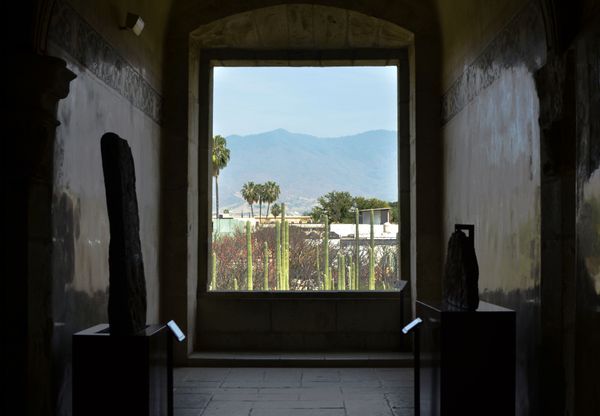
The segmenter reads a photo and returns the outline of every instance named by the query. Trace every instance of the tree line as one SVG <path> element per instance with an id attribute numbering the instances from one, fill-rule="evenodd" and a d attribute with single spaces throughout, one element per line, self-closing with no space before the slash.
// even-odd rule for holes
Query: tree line
<path id="1" fill-rule="evenodd" d="M 266 217 L 268 217 L 271 204 L 276 201 L 280 194 L 280 186 L 276 183 L 272 181 L 268 181 L 263 184 L 259 184 L 249 181 L 244 184 L 241 190 L 242 198 L 249 204 L 251 211 L 251 216 L 254 217 L 254 213 L 253 208 L 255 203 L 259 203 L 259 219 L 262 218 L 262 207 L 263 203 L 267 203 Z M 273 215 L 276 216 L 281 212 L 279 205 L 276 203 L 273 207 Z"/>
<path id="2" fill-rule="evenodd" d="M 350 223 L 354 222 L 355 210 L 361 210 L 384 208 L 391 208 L 391 222 L 398 223 L 398 206 L 397 202 L 390 202 L 374 198 L 367 198 L 359 196 L 353 196 L 348 192 L 332 191 L 318 198 L 318 205 L 313 208 L 308 214 L 312 217 L 313 221 L 318 222 L 326 214 L 332 223 Z"/>

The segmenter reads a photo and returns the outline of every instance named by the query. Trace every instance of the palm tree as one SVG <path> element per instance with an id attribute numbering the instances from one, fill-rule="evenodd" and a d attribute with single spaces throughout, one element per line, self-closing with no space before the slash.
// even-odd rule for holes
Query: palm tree
<path id="1" fill-rule="evenodd" d="M 258 199 L 257 190 L 257 186 L 254 182 L 250 181 L 243 185 L 241 192 L 243 199 L 249 204 L 251 211 L 251 216 L 254 217 L 253 210 L 253 205 Z"/>
<path id="2" fill-rule="evenodd" d="M 259 205 L 259 221 L 262 217 L 262 204 L 265 200 L 266 194 L 266 188 L 264 184 L 257 184 L 256 187 L 256 192 L 257 198 Z"/>
<path id="3" fill-rule="evenodd" d="M 212 174 L 215 178 L 216 206 L 216 218 L 220 217 L 219 216 L 219 199 L 218 182 L 218 178 L 220 171 L 226 167 L 230 159 L 230 151 L 227 147 L 226 139 L 219 135 L 213 136 L 212 161 Z"/>
<path id="4" fill-rule="evenodd" d="M 266 216 L 268 217 L 269 213 L 270 204 L 276 201 L 280 194 L 280 188 L 278 184 L 272 181 L 269 181 L 264 184 L 265 192 L 265 196 L 263 200 L 268 203 L 267 208 Z"/>

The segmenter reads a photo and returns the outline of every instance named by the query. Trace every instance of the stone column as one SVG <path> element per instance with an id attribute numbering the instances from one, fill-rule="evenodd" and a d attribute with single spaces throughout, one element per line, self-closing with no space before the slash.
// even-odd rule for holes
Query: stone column
<path id="1" fill-rule="evenodd" d="M 4 298 L 6 324 L 4 329 L 9 336 L 3 356 L 7 377 L 11 382 L 6 392 L 12 403 L 26 404 L 27 414 L 52 414 L 54 410 L 52 383 L 52 275 L 51 270 L 53 161 L 55 130 L 59 123 L 56 117 L 58 101 L 68 95 L 70 83 L 76 76 L 66 68 L 65 62 L 56 58 L 23 52 L 8 55 L 7 62 L 9 74 L 5 81 L 5 103 L 8 107 L 2 143 L 3 189 L 4 196 L 3 217 L 3 238 L 8 243 L 5 251 Z"/>

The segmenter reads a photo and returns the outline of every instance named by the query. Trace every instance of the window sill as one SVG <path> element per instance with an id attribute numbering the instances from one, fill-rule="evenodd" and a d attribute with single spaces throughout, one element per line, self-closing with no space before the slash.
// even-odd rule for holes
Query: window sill
<path id="1" fill-rule="evenodd" d="M 397 300 L 403 298 L 403 292 L 406 287 L 407 281 L 401 281 L 401 286 L 399 290 L 395 291 L 324 291 L 316 292 L 298 291 L 270 291 L 266 292 L 262 291 L 207 291 L 199 294 L 198 298 L 228 299 L 259 300 L 279 300 L 283 299 L 296 300 L 379 300 L 383 299 L 392 300 Z"/>

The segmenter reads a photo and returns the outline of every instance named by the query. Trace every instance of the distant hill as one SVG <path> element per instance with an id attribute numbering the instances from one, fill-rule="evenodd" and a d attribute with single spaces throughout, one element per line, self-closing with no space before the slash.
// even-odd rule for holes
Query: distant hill
<path id="1" fill-rule="evenodd" d="M 374 130 L 350 136 L 331 138 L 321 138 L 305 134 L 291 133 L 281 128 L 273 131 L 252 135 L 242 136 L 234 135 L 227 137 L 227 146 L 231 151 L 231 158 L 228 165 L 219 175 L 220 206 L 233 212 L 248 212 L 249 208 L 241 196 L 240 190 L 245 182 L 250 181 L 261 183 L 272 180 L 278 183 L 281 188 L 280 201 L 285 202 L 291 213 L 301 214 L 311 209 L 318 197 L 332 190 L 349 192 L 355 196 L 375 197 L 384 200 L 393 201 L 397 200 L 397 155 L 396 132 L 384 130 Z"/>

